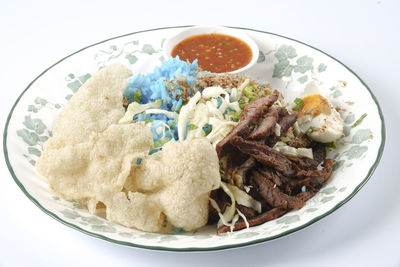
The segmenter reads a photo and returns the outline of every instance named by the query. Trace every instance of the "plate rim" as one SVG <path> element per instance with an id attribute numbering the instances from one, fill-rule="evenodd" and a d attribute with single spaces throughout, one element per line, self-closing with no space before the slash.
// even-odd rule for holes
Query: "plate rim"
<path id="1" fill-rule="evenodd" d="M 214 251 L 235 248 L 252 245 L 280 238 L 305 228 L 311 225 L 332 213 L 342 206 L 355 196 L 357 193 L 368 181 L 377 167 L 382 157 L 386 140 L 386 133 L 384 117 L 382 110 L 375 96 L 365 82 L 351 69 L 339 60 L 323 51 L 308 44 L 286 36 L 266 31 L 242 27 L 225 26 L 225 27 L 262 33 L 277 36 L 309 47 L 329 57 L 341 65 L 357 78 L 367 90 L 376 105 L 381 122 L 381 141 L 375 161 L 371 166 L 366 176 L 355 188 L 349 195 L 326 212 L 312 219 L 306 223 L 273 236 L 256 239 L 246 242 L 209 247 L 186 247 L 182 248 L 147 245 L 143 245 L 135 243 L 113 239 L 103 235 L 86 230 L 74 224 L 64 220 L 51 211 L 43 207 L 25 188 L 17 177 L 9 160 L 7 147 L 8 127 L 14 111 L 21 98 L 36 81 L 51 69 L 68 58 L 80 52 L 89 48 L 108 41 L 136 34 L 161 30 L 185 28 L 195 26 L 193 25 L 186 25 L 184 26 L 172 26 L 155 28 L 133 32 L 109 38 L 92 44 L 82 48 L 64 57 L 53 64 L 40 73 L 37 77 L 33 79 L 17 98 L 8 115 L 5 125 L 3 135 L 3 151 L 6 164 L 14 181 L 25 195 L 29 199 L 41 210 L 46 214 L 65 225 L 88 235 L 94 237 L 110 242 L 131 247 L 160 251 L 185 252 L 208 251 Z"/>

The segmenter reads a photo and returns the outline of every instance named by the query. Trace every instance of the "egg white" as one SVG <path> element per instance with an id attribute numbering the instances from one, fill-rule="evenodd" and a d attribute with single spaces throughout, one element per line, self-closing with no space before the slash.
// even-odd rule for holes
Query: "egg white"
<path id="1" fill-rule="evenodd" d="M 327 115 L 322 113 L 315 117 L 314 118 L 310 115 L 305 115 L 299 118 L 298 122 L 300 130 L 308 136 L 313 140 L 319 142 L 325 143 L 329 143 L 337 140 L 341 138 L 343 133 L 343 121 L 338 112 L 332 107 L 331 114 Z"/>

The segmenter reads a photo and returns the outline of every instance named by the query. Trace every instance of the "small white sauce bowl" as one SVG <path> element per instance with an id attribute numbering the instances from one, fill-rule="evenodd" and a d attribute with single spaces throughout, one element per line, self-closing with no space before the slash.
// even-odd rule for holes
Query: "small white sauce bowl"
<path id="1" fill-rule="evenodd" d="M 248 64 L 241 68 L 227 73 L 239 73 L 249 69 L 251 67 L 256 63 L 259 55 L 259 51 L 258 47 L 254 41 L 250 37 L 244 33 L 238 30 L 230 28 L 219 26 L 195 26 L 193 27 L 185 28 L 184 30 L 166 40 L 163 45 L 163 55 L 165 59 L 168 59 L 171 55 L 173 49 L 177 44 L 186 39 L 193 36 L 204 34 L 210 34 L 214 33 L 227 35 L 235 37 L 241 40 L 247 44 L 250 48 L 252 52 L 252 58 Z"/>

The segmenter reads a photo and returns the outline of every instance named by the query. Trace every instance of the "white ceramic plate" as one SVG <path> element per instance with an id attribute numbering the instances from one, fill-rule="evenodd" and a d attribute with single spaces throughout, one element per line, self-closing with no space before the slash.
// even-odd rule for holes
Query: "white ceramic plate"
<path id="1" fill-rule="evenodd" d="M 371 91 L 356 74 L 336 59 L 315 48 L 295 40 L 267 32 L 237 28 L 253 38 L 259 46 L 260 52 L 257 63 L 246 74 L 261 81 L 269 81 L 273 87 L 282 91 L 289 101 L 303 90 L 311 82 L 318 84 L 334 103 L 345 109 L 342 113 L 345 123 L 345 137 L 336 150 L 328 154 L 337 160 L 335 170 L 329 182 L 300 210 L 290 212 L 280 218 L 252 228 L 228 234 L 217 236 L 215 226 L 208 226 L 196 232 L 169 235 L 146 233 L 115 224 L 88 213 L 85 208 L 76 202 L 62 199 L 53 194 L 44 180 L 38 175 L 33 166 L 41 152 L 43 143 L 51 133 L 52 121 L 60 109 L 88 78 L 101 67 L 116 62 L 120 62 L 132 69 L 133 73 L 144 73 L 152 71 L 155 65 L 161 65 L 162 55 L 161 48 L 164 40 L 180 31 L 184 27 L 173 27 L 137 32 L 109 39 L 84 48 L 60 60 L 40 74 L 22 93 L 11 110 L 4 130 L 4 151 L 6 162 L 13 178 L 25 195 L 47 214 L 68 226 L 85 233 L 105 240 L 129 246 L 160 250 L 185 251 L 217 250 L 253 244 L 281 237 L 310 225 L 334 211 L 354 196 L 367 181 L 376 167 L 382 155 L 385 139 L 385 130 L 383 116 L 379 106 Z M 364 113 L 368 114 L 357 127 L 350 127 Z"/>

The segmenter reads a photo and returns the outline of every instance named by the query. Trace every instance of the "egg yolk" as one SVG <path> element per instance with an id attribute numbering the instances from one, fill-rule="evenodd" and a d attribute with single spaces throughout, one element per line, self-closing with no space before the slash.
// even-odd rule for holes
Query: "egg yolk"
<path id="1" fill-rule="evenodd" d="M 332 111 L 327 99 L 318 94 L 312 94 L 314 95 L 309 95 L 301 99 L 304 101 L 303 106 L 299 111 L 298 116 L 311 115 L 312 117 L 316 117 L 322 113 L 326 115 L 330 115 Z"/>

